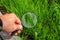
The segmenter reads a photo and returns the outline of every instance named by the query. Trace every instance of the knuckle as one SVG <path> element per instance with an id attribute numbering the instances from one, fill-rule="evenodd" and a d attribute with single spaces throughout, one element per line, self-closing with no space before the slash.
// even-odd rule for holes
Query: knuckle
<path id="1" fill-rule="evenodd" d="M 15 13 L 12 13 L 10 14 L 15 16 Z"/>
<path id="2" fill-rule="evenodd" d="M 12 15 L 15 15 L 15 13 L 12 13 Z"/>
<path id="3" fill-rule="evenodd" d="M 12 16 L 16 17 L 15 13 L 11 13 L 10 16 Z"/>

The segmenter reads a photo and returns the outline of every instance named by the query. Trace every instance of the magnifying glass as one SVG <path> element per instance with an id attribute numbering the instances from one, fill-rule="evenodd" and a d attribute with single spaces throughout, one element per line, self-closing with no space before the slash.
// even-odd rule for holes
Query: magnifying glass
<path id="1" fill-rule="evenodd" d="M 22 17 L 22 23 L 24 27 L 29 28 L 33 28 L 37 23 L 37 18 L 35 14 L 31 12 L 29 12 L 25 13 Z"/>
<path id="2" fill-rule="evenodd" d="M 21 19 L 22 19 L 22 23 L 24 27 L 29 28 L 33 28 L 37 23 L 37 18 L 35 14 L 30 12 L 26 12 L 28 13 L 24 13 Z M 15 37 L 17 39 L 17 36 L 13 35 L 14 37 L 13 37 L 7 34 L 7 33 L 2 31 L 1 33 L 0 31 L 0 33 L 2 37 L 2 39 L 5 39 L 3 40 L 7 39 L 11 39 L 11 37 L 14 39 Z M 6 13 L 4 9 L 0 12 L 1 14 L 2 12 L 1 16 L 2 15 Z M 14 34 L 16 31 L 13 32 L 13 33 Z"/>

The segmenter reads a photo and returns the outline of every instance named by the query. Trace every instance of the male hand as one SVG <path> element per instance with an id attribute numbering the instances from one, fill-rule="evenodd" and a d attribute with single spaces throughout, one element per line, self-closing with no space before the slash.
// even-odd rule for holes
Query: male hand
<path id="1" fill-rule="evenodd" d="M 23 28 L 21 22 L 17 16 L 13 13 L 9 13 L 11 14 L 7 14 L 3 15 L 0 17 L 2 21 L 3 25 L 3 29 L 2 30 L 6 32 L 10 35 L 11 35 L 13 31 L 18 30 L 15 34 L 16 35 L 21 32 L 21 31 Z"/>

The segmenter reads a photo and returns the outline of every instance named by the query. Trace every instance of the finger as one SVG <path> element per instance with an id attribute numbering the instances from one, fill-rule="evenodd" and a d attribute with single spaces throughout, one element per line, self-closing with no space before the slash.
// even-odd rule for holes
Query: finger
<path id="1" fill-rule="evenodd" d="M 18 34 L 21 33 L 21 30 L 18 30 Z"/>
<path id="2" fill-rule="evenodd" d="M 11 15 L 15 17 L 15 23 L 17 24 L 21 24 L 21 22 L 19 18 L 14 14 L 16 13 L 11 13 Z"/>
<path id="3" fill-rule="evenodd" d="M 17 31 L 14 35 L 18 35 Z"/>
<path id="4" fill-rule="evenodd" d="M 17 25 L 17 29 L 19 30 L 23 30 L 23 29 L 22 25 Z"/>
<path id="5" fill-rule="evenodd" d="M 13 28 L 12 32 L 18 29 L 17 28 L 16 24 L 15 23 L 13 26 Z"/>
<path id="6" fill-rule="evenodd" d="M 20 31 L 23 29 L 20 25 L 16 25 L 17 29 L 15 30 L 19 30 L 15 32 L 14 35 L 17 35 L 22 32 Z"/>
<path id="7" fill-rule="evenodd" d="M 20 29 L 19 31 L 14 34 L 15 35 L 19 35 L 17 34 L 21 33 Z"/>
<path id="8" fill-rule="evenodd" d="M 19 30 L 18 31 L 13 34 L 15 35 L 17 35 L 22 32 Z"/>
<path id="9" fill-rule="evenodd" d="M 21 21 L 20 20 L 16 15 L 16 22 L 14 23 L 19 24 L 21 25 Z"/>

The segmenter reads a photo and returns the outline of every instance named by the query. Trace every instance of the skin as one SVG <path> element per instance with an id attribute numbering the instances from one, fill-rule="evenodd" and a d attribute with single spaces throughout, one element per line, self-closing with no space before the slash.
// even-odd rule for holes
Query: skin
<path id="1" fill-rule="evenodd" d="M 7 12 L 7 14 L 0 16 L 1 20 L 2 20 L 3 26 L 2 25 L 3 29 L 2 30 L 6 32 L 10 35 L 11 35 L 13 31 L 18 30 L 15 34 L 16 35 L 17 35 L 22 32 L 20 31 L 24 28 L 20 26 L 21 24 L 21 22 L 17 16 L 13 13 L 8 14 Z"/>

